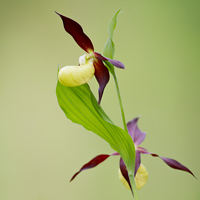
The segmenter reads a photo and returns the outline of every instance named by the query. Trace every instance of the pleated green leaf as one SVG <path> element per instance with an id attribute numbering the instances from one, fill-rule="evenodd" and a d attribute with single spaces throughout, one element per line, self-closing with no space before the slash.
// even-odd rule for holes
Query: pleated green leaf
<path id="1" fill-rule="evenodd" d="M 75 123 L 79 124 L 89 131 L 91 131 L 99 136 L 109 143 L 111 147 L 121 155 L 130 173 L 134 176 L 134 172 L 135 160 L 134 161 L 135 153 L 135 148 L 132 140 L 128 133 L 119 127 L 113 124 L 113 123 L 99 105 L 89 87 L 88 84 L 86 84 L 76 87 L 68 87 L 64 86 L 58 82 L 57 85 L 56 91 L 58 102 L 61 108 L 64 112 L 68 119 Z"/>

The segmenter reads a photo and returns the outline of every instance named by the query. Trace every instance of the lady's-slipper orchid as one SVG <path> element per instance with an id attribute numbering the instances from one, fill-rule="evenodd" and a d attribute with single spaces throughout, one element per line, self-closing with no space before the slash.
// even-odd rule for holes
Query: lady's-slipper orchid
<path id="1" fill-rule="evenodd" d="M 80 57 L 79 60 L 80 65 L 78 66 L 67 66 L 62 68 L 59 72 L 58 78 L 60 83 L 66 86 L 71 87 L 75 87 L 83 84 L 88 82 L 93 76 L 95 71 L 93 64 L 93 63 L 90 59 L 89 61 L 85 59 L 86 55 L 84 55 Z"/>
<path id="2" fill-rule="evenodd" d="M 92 43 L 88 36 L 84 33 L 82 28 L 77 22 L 56 12 L 61 18 L 66 32 L 70 34 L 81 48 L 89 54 L 85 54 L 85 62 L 81 64 L 79 59 L 80 67 L 76 66 L 75 65 L 75 69 L 71 72 L 73 68 L 73 66 L 68 67 L 70 66 L 64 67 L 63 71 L 61 68 L 59 75 L 59 81 L 63 84 L 67 86 L 73 87 L 87 82 L 92 78 L 93 74 L 94 74 L 99 84 L 99 98 L 98 103 L 100 103 L 105 87 L 107 84 L 109 80 L 109 72 L 105 65 L 104 65 L 103 61 L 108 61 L 113 65 L 119 68 L 125 68 L 123 64 L 119 61 L 115 60 L 105 57 L 99 53 L 95 52 L 94 53 L 94 48 Z M 80 75 L 75 75 L 75 73 L 79 73 L 80 71 Z M 82 73 L 83 72 L 85 73 L 81 79 Z M 90 63 L 89 65 L 86 63 Z M 65 80 L 68 79 L 70 80 Z"/>
<path id="3" fill-rule="evenodd" d="M 159 156 L 159 155 L 152 153 L 143 148 L 138 146 L 139 145 L 143 142 L 146 136 L 146 133 L 142 132 L 138 127 L 137 123 L 139 118 L 135 118 L 127 124 L 128 131 L 135 145 L 136 152 L 135 165 L 135 180 L 137 188 L 140 189 L 146 182 L 148 178 L 148 174 L 145 168 L 141 163 L 141 153 L 144 154 L 149 154 L 153 156 L 154 157 L 158 157 L 162 159 L 169 167 L 187 172 L 188 172 L 195 177 L 193 173 L 186 167 L 180 163 L 173 159 L 168 158 Z M 95 167 L 107 159 L 108 157 L 113 156 L 119 155 L 120 154 L 116 152 L 112 154 L 102 154 L 97 156 L 84 165 L 78 172 L 74 174 L 70 181 L 71 181 L 81 172 L 87 169 L 93 168 Z M 120 171 L 119 175 L 120 179 L 128 189 L 128 184 L 130 189 L 131 187 L 127 170 L 122 158 L 120 158 Z"/>

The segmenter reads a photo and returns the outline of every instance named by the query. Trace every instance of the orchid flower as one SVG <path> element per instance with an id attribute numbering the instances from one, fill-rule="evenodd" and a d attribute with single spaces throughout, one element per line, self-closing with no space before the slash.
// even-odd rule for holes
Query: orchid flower
<path id="1" fill-rule="evenodd" d="M 195 177 L 193 173 L 186 167 L 177 161 L 173 159 L 168 158 L 159 156 L 159 155 L 152 153 L 151 153 L 144 148 L 137 146 L 139 145 L 143 142 L 146 136 L 146 133 L 142 132 L 138 127 L 137 123 L 139 118 L 135 118 L 127 124 L 128 131 L 135 145 L 136 152 L 135 167 L 135 179 L 136 185 L 138 189 L 142 188 L 146 182 L 148 178 L 148 174 L 145 167 L 141 164 L 141 153 L 144 154 L 149 154 L 153 156 L 154 157 L 158 157 L 162 159 L 169 167 L 187 172 L 191 174 Z M 74 174 L 70 181 L 71 181 L 81 172 L 87 169 L 90 169 L 95 167 L 104 161 L 109 157 L 112 156 L 116 156 L 120 154 L 116 152 L 115 152 L 111 154 L 102 154 L 97 156 L 84 165 L 82 167 L 78 172 Z M 131 187 L 127 170 L 125 165 L 121 157 L 120 156 L 120 160 L 119 164 L 120 168 L 119 175 L 120 179 L 124 184 L 126 187 L 131 189 Z"/>
<path id="2" fill-rule="evenodd" d="M 86 83 L 95 75 L 96 78 L 99 84 L 99 88 L 98 92 L 99 94 L 99 98 L 98 103 L 100 104 L 101 99 L 105 88 L 109 80 L 109 72 L 105 65 L 104 65 L 103 61 L 107 61 L 111 63 L 113 65 L 119 68 L 125 68 L 123 64 L 119 61 L 115 60 L 105 57 L 99 53 L 95 52 L 94 53 L 94 48 L 92 43 L 88 36 L 84 33 L 82 27 L 75 21 L 56 12 L 61 18 L 62 19 L 65 31 L 71 35 L 79 46 L 85 51 L 88 53 L 86 54 L 85 54 L 79 58 L 79 66 L 67 66 L 61 69 L 59 73 L 58 78 L 61 83 L 62 84 L 69 87 L 72 87 L 80 85 Z"/>

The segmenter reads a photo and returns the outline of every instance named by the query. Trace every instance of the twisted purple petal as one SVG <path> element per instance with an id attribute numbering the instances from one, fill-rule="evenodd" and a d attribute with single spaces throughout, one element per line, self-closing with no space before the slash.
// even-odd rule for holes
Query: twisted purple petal
<path id="1" fill-rule="evenodd" d="M 141 162 L 141 156 L 139 151 L 137 149 L 136 151 L 135 154 L 136 152 L 135 163 L 135 168 L 134 177 L 136 175 L 137 171 L 140 166 Z"/>
<path id="2" fill-rule="evenodd" d="M 173 159 L 168 158 L 159 156 L 159 155 L 152 153 L 151 153 L 147 150 L 141 147 L 136 148 L 141 152 L 139 153 L 148 154 L 149 154 L 153 156 L 154 157 L 158 157 L 162 159 L 168 166 L 174 169 L 176 169 L 184 171 L 190 173 L 192 175 L 196 178 L 194 174 L 186 167 L 177 161 Z"/>
<path id="3" fill-rule="evenodd" d="M 115 60 L 105 57 L 99 53 L 95 52 L 94 51 L 94 56 L 98 59 L 99 59 L 103 61 L 108 61 L 115 66 L 119 68 L 125 69 L 125 67 L 123 63 L 117 60 Z"/>

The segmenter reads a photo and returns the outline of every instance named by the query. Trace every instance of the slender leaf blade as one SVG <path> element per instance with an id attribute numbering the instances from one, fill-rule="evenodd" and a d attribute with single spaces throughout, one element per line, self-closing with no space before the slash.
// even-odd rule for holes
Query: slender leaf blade
<path id="1" fill-rule="evenodd" d="M 58 102 L 61 108 L 64 112 L 68 119 L 75 123 L 82 125 L 86 129 L 95 133 L 102 138 L 108 142 L 112 148 L 120 154 L 124 161 L 126 165 L 128 170 L 131 169 L 134 174 L 135 159 L 134 161 L 135 153 L 135 148 L 132 140 L 129 134 L 118 126 L 114 125 L 103 110 L 98 104 L 88 85 L 89 84 L 85 84 L 77 87 L 68 87 L 64 86 L 58 82 L 57 85 L 56 91 Z"/>
<path id="2" fill-rule="evenodd" d="M 109 36 L 112 40 L 113 36 L 113 33 L 116 27 L 117 21 L 117 17 L 119 13 L 121 10 L 120 8 L 115 14 L 111 20 L 108 27 Z"/>

